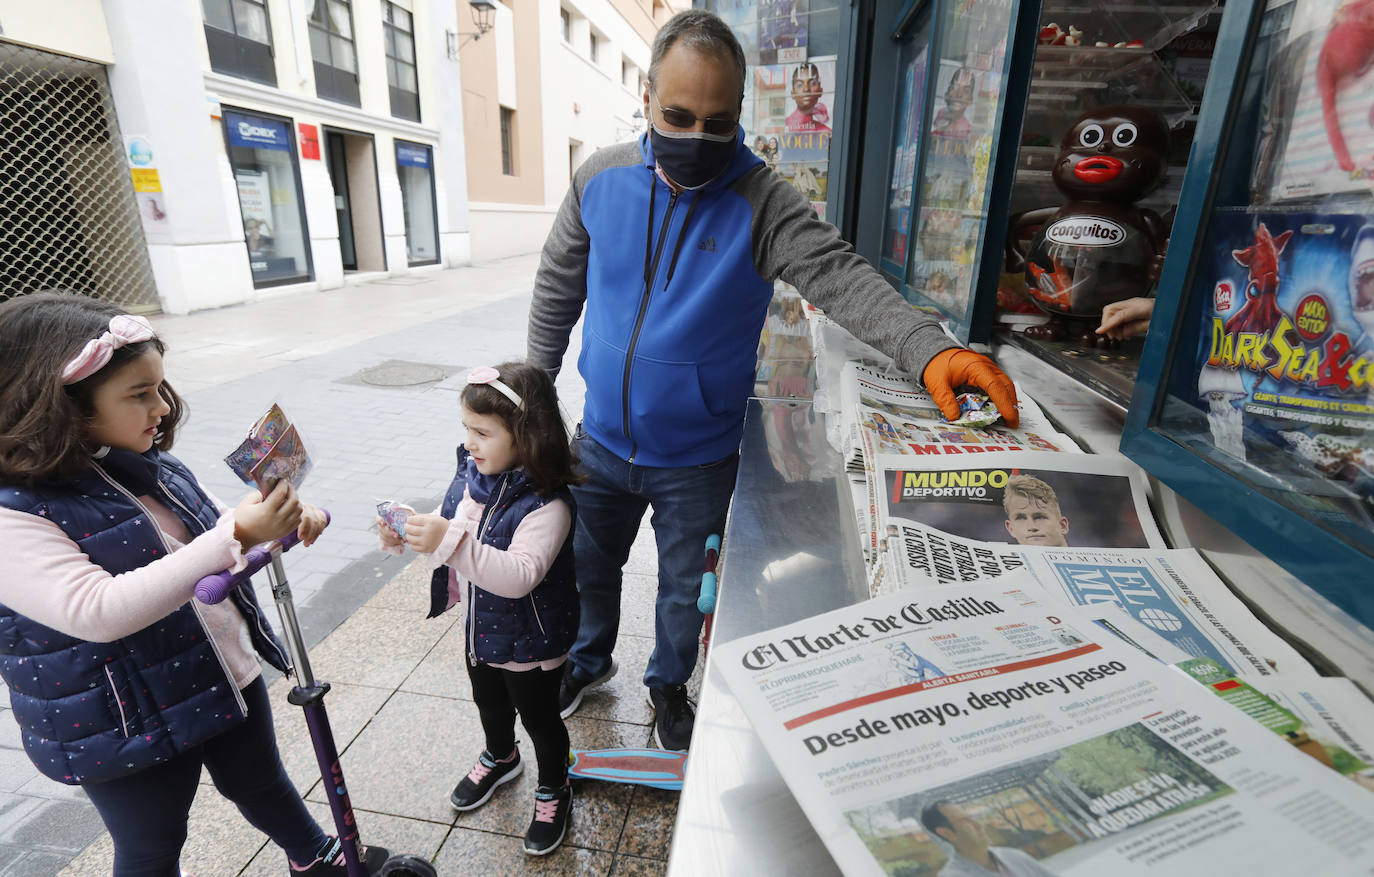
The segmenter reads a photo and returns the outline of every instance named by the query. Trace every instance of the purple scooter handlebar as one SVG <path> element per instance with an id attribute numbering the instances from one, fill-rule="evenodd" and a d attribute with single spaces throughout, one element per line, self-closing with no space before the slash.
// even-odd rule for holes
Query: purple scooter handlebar
<path id="1" fill-rule="evenodd" d="M 283 553 L 301 541 L 296 530 L 276 541 L 255 547 L 245 554 L 246 565 L 236 572 L 224 571 L 206 576 L 199 581 L 195 588 L 195 596 L 202 603 L 212 605 L 223 601 L 234 588 L 247 581 L 270 562 L 273 548 L 278 543 Z M 326 522 L 330 519 L 329 513 L 325 510 Z"/>

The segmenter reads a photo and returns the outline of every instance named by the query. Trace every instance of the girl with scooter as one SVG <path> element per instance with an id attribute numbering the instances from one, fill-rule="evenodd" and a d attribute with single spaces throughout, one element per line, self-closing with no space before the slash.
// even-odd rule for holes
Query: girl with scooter
<path id="1" fill-rule="evenodd" d="M 53 780 L 83 787 L 114 839 L 114 877 L 175 877 L 203 765 L 222 795 L 288 854 L 291 874 L 345 875 L 339 844 L 311 817 L 280 762 L 259 656 L 283 671 L 288 660 L 249 588 L 215 607 L 189 600 L 200 577 L 240 563 L 247 549 L 297 531 L 307 545 L 321 534 L 327 519 L 283 481 L 267 497 L 250 496 L 231 511 L 206 492 L 186 466 L 168 453 L 185 407 L 163 377 L 163 345 L 147 321 L 85 297 L 44 293 L 0 303 L 0 665 L 26 751 L 38 770 Z M 371 873 L 388 857 L 376 846 L 364 852 Z"/>

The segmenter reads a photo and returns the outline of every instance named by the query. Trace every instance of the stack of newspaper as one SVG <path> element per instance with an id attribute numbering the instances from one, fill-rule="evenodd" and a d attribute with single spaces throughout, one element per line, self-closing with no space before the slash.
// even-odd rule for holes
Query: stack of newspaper
<path id="1" fill-rule="evenodd" d="M 717 662 L 812 824 L 846 874 L 964 875 L 1129 874 L 1370 874 L 1374 855 L 1374 705 L 1348 680 L 1321 677 L 1291 646 L 1254 617 L 1195 550 L 1168 550 L 1148 505 L 1145 473 L 1121 455 L 1085 455 L 1022 393 L 1019 428 L 958 429 L 943 421 L 928 394 L 909 380 L 856 361 L 845 363 L 835 406 L 869 572 L 870 601 L 715 647 Z"/>
<path id="2" fill-rule="evenodd" d="M 999 424 L 977 429 L 945 422 L 940 410 L 925 389 L 903 375 L 879 370 L 853 359 L 843 366 L 838 418 L 854 508 L 873 594 L 904 586 L 901 571 L 891 567 L 884 557 L 891 545 L 892 522 L 886 519 L 883 500 L 887 467 L 904 468 L 904 457 L 918 467 L 947 458 L 955 460 L 990 459 L 1006 464 L 1004 452 L 1015 451 L 1017 459 L 1030 452 L 1082 454 L 1072 439 L 1055 429 L 1029 396 L 1019 393 L 1020 425 L 1015 429 Z"/>
<path id="3" fill-rule="evenodd" d="M 1173 616 L 1199 645 L 1224 658 L 1193 659 L 1158 634 L 1172 625 L 1143 625 L 1111 601 L 1078 606 L 1062 599 L 1030 570 L 985 581 L 902 591 L 713 647 L 712 664 L 720 668 L 802 809 L 845 875 L 925 877 L 985 874 L 1030 875 L 1368 875 L 1374 858 L 1374 782 L 1370 769 L 1374 708 L 1345 681 L 1319 678 L 1260 625 L 1227 631 L 1219 620 L 1239 608 L 1217 592 L 1199 596 L 1189 615 Z M 1271 661 L 1294 672 L 1286 678 L 1260 672 Z M 1200 686 L 1170 660 L 1210 683 Z M 1128 601 L 1134 589 L 1117 582 Z"/>

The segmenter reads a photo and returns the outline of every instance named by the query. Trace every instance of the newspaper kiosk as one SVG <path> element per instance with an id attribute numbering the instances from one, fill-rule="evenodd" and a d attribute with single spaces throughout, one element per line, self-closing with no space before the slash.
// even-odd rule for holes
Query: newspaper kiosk
<path id="1" fill-rule="evenodd" d="M 1153 475 L 1152 509 L 1171 547 L 1196 547 L 1237 596 L 1323 674 L 1348 677 L 1374 692 L 1374 329 L 1374 209 L 1366 179 L 1374 168 L 1368 109 L 1355 99 L 1374 83 L 1358 66 L 1332 73 L 1327 44 L 1374 47 L 1337 0 L 1176 5 L 899 2 L 869 1 L 841 11 L 812 6 L 811 45 L 836 44 L 829 144 L 810 159 L 827 183 L 822 209 L 915 305 L 941 313 L 963 341 L 989 343 L 994 356 L 1060 427 L 1092 452 L 1124 452 Z M 1010 216 L 1053 201 L 1048 163 L 1061 126 L 1085 109 L 1127 101 L 1156 107 L 1172 124 L 1169 180 L 1145 200 L 1173 225 L 1147 337 L 1108 351 L 1027 338 L 1004 308 L 1009 281 L 1002 269 Z M 869 592 L 842 460 L 829 446 L 810 395 L 829 390 L 799 354 L 770 347 L 760 364 L 758 398 L 751 402 L 726 543 L 713 646 L 865 600 Z M 841 873 L 715 666 L 708 664 L 688 775 L 674 836 L 669 874 Z M 759 61 L 746 103 L 764 136 L 785 62 L 806 64 L 794 37 L 792 47 L 754 45 Z M 779 11 L 762 2 L 715 9 L 742 27 Z M 1275 282 L 1253 266 L 1255 251 L 1273 258 Z"/>

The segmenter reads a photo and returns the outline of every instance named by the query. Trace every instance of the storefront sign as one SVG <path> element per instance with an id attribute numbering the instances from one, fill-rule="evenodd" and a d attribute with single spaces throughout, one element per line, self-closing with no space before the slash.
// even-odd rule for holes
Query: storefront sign
<path id="1" fill-rule="evenodd" d="M 141 137 L 131 137 L 126 139 L 127 154 L 131 167 L 150 167 L 153 163 L 153 153 L 148 141 Z"/>
<path id="2" fill-rule="evenodd" d="M 144 136 L 128 135 L 123 138 L 126 157 L 130 167 L 130 177 L 143 228 L 150 242 L 164 242 L 170 229 L 161 182 L 150 141 Z"/>
<path id="3" fill-rule="evenodd" d="M 135 192 L 142 193 L 162 192 L 158 171 L 154 168 L 135 168 L 130 171 Z"/>
<path id="4" fill-rule="evenodd" d="M 303 159 L 320 160 L 321 156 L 318 129 L 315 125 L 298 123 L 300 146 L 300 154 Z"/>
<path id="5" fill-rule="evenodd" d="M 398 164 L 412 167 L 429 168 L 431 151 L 429 147 L 408 144 L 397 141 L 396 145 L 397 159 Z"/>
<path id="6" fill-rule="evenodd" d="M 224 113 L 231 145 L 249 148 L 291 151 L 291 142 L 289 129 L 285 123 L 258 117 L 244 116 L 235 113 Z"/>

